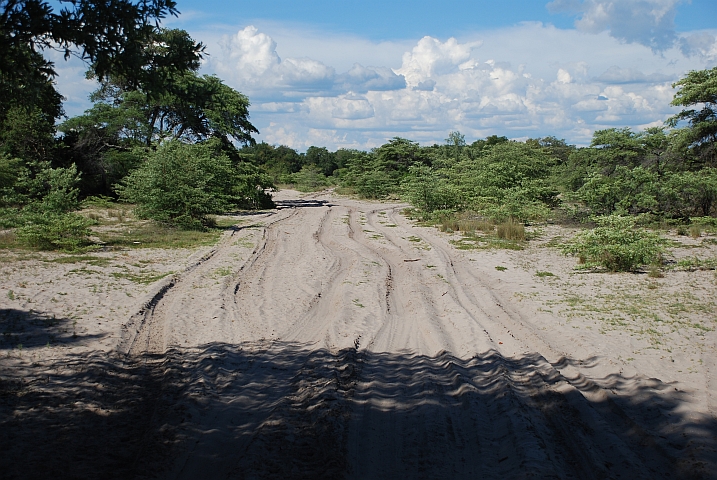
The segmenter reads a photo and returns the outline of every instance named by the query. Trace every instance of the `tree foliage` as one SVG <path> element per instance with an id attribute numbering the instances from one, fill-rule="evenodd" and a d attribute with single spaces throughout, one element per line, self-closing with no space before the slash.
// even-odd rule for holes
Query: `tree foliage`
<path id="1" fill-rule="evenodd" d="M 683 131 L 684 135 L 679 138 L 683 143 L 694 150 L 696 155 L 702 159 L 705 165 L 717 167 L 717 66 L 711 69 L 689 72 L 686 77 L 673 84 L 673 88 L 678 88 L 671 105 L 686 107 L 699 107 L 697 108 L 686 108 L 676 115 L 667 120 L 669 126 L 676 127 L 680 121 L 687 121 L 690 128 Z"/>
<path id="2" fill-rule="evenodd" d="M 163 144 L 147 155 L 143 164 L 129 174 L 117 188 L 122 199 L 137 205 L 136 212 L 139 216 L 187 229 L 200 229 L 208 224 L 208 215 L 226 212 L 251 203 L 254 207 L 271 204 L 264 190 L 271 186 L 270 181 L 248 165 L 234 165 L 229 157 L 212 143 L 190 145 L 177 141 L 171 141 Z"/>
<path id="3" fill-rule="evenodd" d="M 129 0 L 65 0 L 58 6 L 45 0 L 0 0 L 0 91 L 4 92 L 0 106 L 0 125 L 6 122 L 5 116 L 10 108 L 38 109 L 50 119 L 54 120 L 62 115 L 61 96 L 54 87 L 53 80 L 56 74 L 53 63 L 43 58 L 42 51 L 56 49 L 64 52 L 66 59 L 73 54 L 92 65 L 92 73 L 98 78 L 106 78 L 111 74 L 132 77 L 140 70 L 142 52 L 148 36 L 155 28 L 155 23 L 167 16 L 178 14 L 174 0 L 144 0 L 140 2 Z"/>

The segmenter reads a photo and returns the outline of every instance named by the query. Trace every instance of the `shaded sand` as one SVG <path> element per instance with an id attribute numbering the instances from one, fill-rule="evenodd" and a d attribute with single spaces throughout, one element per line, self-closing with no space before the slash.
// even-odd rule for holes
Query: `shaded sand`
<path id="1" fill-rule="evenodd" d="M 0 303 L 4 331 L 0 352 L 0 475 L 5 478 L 527 478 L 710 478 L 717 467 L 714 371 L 714 271 L 668 272 L 665 278 L 649 279 L 646 275 L 575 273 L 573 260 L 541 245 L 569 232 L 549 226 L 527 251 L 458 251 L 449 241 L 459 238 L 411 223 L 399 213 L 403 206 L 350 200 L 326 193 L 306 195 L 284 190 L 276 195 L 279 207 L 227 232 L 215 247 L 189 251 L 131 251 L 85 266 L 47 262 L 53 258 L 5 258 Z M 142 270 L 140 259 L 152 259 L 152 274 L 173 273 L 147 286 L 111 273 Z M 695 247 L 714 255 L 712 243 Z"/>

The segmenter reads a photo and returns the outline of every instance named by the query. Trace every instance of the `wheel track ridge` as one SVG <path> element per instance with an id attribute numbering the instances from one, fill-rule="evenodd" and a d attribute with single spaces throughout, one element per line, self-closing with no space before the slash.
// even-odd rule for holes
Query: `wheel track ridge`
<path id="1" fill-rule="evenodd" d="M 213 248 L 181 271 L 163 280 L 155 287 L 153 292 L 148 294 L 137 312 L 131 316 L 129 320 L 121 326 L 120 338 L 116 350 L 126 355 L 130 355 L 143 331 L 151 327 L 152 321 L 160 303 L 165 299 L 166 295 L 191 273 L 214 257 L 229 241 L 237 232 L 249 228 L 255 228 L 254 224 L 244 226 L 233 226 L 230 234 L 221 239 Z M 292 212 L 289 216 L 272 221 L 270 225 L 289 217 L 296 213 Z"/>

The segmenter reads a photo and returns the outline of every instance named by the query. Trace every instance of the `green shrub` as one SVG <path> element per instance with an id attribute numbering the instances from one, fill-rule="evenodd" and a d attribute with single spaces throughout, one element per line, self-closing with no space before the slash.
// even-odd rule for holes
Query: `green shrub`
<path id="1" fill-rule="evenodd" d="M 653 278 L 662 278 L 665 276 L 664 275 L 659 266 L 655 264 L 651 264 L 648 270 L 648 277 Z"/>
<path id="2" fill-rule="evenodd" d="M 110 209 L 114 208 L 116 205 L 115 200 L 109 197 L 102 195 L 96 196 L 90 196 L 86 198 L 81 202 L 81 206 L 85 208 L 92 207 Z"/>
<path id="3" fill-rule="evenodd" d="M 76 250 L 90 243 L 89 236 L 91 232 L 89 228 L 94 222 L 75 213 L 56 214 L 50 213 L 29 215 L 26 219 L 25 225 L 16 229 L 15 234 L 19 242 L 28 246 L 44 250 L 53 250 L 60 249 L 70 251 Z"/>
<path id="4" fill-rule="evenodd" d="M 20 169 L 20 160 L 12 157 L 4 153 L 0 153 L 0 196 L 7 189 L 11 189 L 15 184 L 18 178 Z M 1 197 L 0 201 L 2 201 Z"/>
<path id="5" fill-rule="evenodd" d="M 396 180 L 395 176 L 381 171 L 371 171 L 356 176 L 353 180 L 353 187 L 360 197 L 372 199 L 379 199 L 384 198 L 393 193 L 397 190 L 398 181 Z"/>
<path id="6" fill-rule="evenodd" d="M 634 218 L 615 215 L 595 217 L 597 228 L 579 233 L 567 244 L 562 249 L 564 254 L 577 256 L 581 264 L 587 267 L 601 266 L 610 271 L 634 271 L 641 265 L 658 263 L 664 250 L 665 241 L 657 234 L 644 229 L 636 227 Z"/>
<path id="7" fill-rule="evenodd" d="M 330 185 L 330 183 L 326 176 L 322 173 L 316 165 L 306 165 L 302 167 L 300 171 L 289 175 L 289 183 L 293 184 L 296 189 L 303 192 L 311 192 L 324 189 Z"/>
<path id="8" fill-rule="evenodd" d="M 414 165 L 409 168 L 409 172 L 401 184 L 401 188 L 402 196 L 413 205 L 425 213 L 430 213 L 439 210 L 449 210 L 456 209 L 461 205 L 461 201 L 459 192 L 455 185 L 450 184 L 447 179 L 430 167 L 422 165 Z"/>
<path id="9" fill-rule="evenodd" d="M 209 222 L 208 215 L 222 213 L 247 204 L 253 206 L 265 203 L 264 183 L 266 179 L 250 165 L 242 164 L 234 165 L 226 155 L 219 153 L 209 144 L 187 145 L 177 141 L 162 144 L 155 152 L 151 152 L 144 163 L 125 178 L 122 184 L 116 187 L 121 199 L 137 204 L 136 214 L 141 218 L 147 218 L 185 229 L 203 229 Z"/>
<path id="10" fill-rule="evenodd" d="M 691 217 L 690 220 L 691 224 L 699 227 L 702 231 L 714 233 L 717 233 L 717 218 L 713 217 Z"/>

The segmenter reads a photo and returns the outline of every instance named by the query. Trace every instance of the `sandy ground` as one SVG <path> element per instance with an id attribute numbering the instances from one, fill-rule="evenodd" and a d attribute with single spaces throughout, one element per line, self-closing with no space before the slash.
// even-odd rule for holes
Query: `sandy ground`
<path id="1" fill-rule="evenodd" d="M 71 257 L 54 254 L 3 253 L 0 282 L 0 478 L 717 478 L 716 362 L 717 282 L 714 271 L 668 271 L 662 279 L 639 274 L 602 274 L 575 271 L 575 262 L 549 246 L 574 233 L 560 226 L 542 226 L 527 250 L 459 250 L 460 236 L 418 226 L 400 214 L 403 205 L 354 201 L 327 193 L 306 195 L 284 190 L 276 195 L 280 209 L 247 218 L 225 233 L 216 246 L 192 250 L 136 249 Z M 715 243 L 681 238 L 686 247 L 674 249 L 674 258 L 717 256 Z"/>

